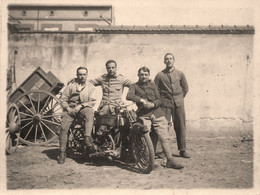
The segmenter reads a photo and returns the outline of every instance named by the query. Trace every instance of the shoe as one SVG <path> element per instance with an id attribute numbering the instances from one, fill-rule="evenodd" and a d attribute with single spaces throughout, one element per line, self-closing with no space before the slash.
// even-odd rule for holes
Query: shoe
<path id="1" fill-rule="evenodd" d="M 96 152 L 96 149 L 93 143 L 93 141 L 91 137 L 90 136 L 86 136 L 85 139 L 86 152 L 89 154 Z"/>
<path id="2" fill-rule="evenodd" d="M 58 164 L 64 164 L 65 162 L 66 157 L 66 153 L 65 152 L 61 152 L 59 156 L 58 155 L 57 160 Z"/>
<path id="3" fill-rule="evenodd" d="M 166 156 L 165 155 L 163 151 L 159 152 L 158 151 L 155 155 L 155 159 L 162 159 Z"/>
<path id="4" fill-rule="evenodd" d="M 185 151 L 180 151 L 180 157 L 187 158 L 191 158 L 191 156 Z"/>
<path id="5" fill-rule="evenodd" d="M 89 136 L 85 136 L 85 145 L 88 147 L 92 146 L 93 144 L 92 138 Z"/>
<path id="6" fill-rule="evenodd" d="M 184 166 L 175 162 L 173 159 L 169 159 L 171 160 L 167 160 L 166 167 L 169 168 L 178 169 L 182 169 Z"/>

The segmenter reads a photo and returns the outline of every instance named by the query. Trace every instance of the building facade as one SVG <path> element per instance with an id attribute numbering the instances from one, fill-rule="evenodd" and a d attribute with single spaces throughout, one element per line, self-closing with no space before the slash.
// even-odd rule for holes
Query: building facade
<path id="1" fill-rule="evenodd" d="M 115 25 L 113 10 L 112 6 L 51 6 L 15 5 L 9 5 L 8 8 L 9 16 L 8 21 L 9 29 L 13 31 L 25 32 L 42 31 L 53 31 L 57 32 L 72 31 L 93 31 L 93 27 L 100 25 Z"/>

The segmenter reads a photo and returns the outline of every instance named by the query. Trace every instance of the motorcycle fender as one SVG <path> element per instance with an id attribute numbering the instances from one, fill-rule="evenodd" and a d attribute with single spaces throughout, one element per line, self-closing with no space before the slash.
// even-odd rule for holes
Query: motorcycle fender
<path id="1" fill-rule="evenodd" d="M 133 126 L 133 131 L 136 131 L 144 133 L 150 132 L 149 131 L 146 125 L 141 124 L 139 123 L 135 123 Z"/>

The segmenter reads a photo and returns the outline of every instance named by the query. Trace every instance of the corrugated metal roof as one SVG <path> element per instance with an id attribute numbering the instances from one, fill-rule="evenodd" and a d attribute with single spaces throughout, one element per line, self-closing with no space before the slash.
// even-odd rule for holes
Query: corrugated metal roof
<path id="1" fill-rule="evenodd" d="M 255 32 L 254 26 L 249 25 L 245 26 L 223 26 L 225 25 L 217 26 L 197 26 L 199 25 L 193 26 L 185 26 L 187 25 L 180 26 L 172 25 L 164 26 L 166 25 L 160 26 L 162 25 L 154 26 L 125 26 L 121 25 L 123 26 L 99 26 L 95 27 L 94 31 L 100 33 L 119 33 L 140 34 L 144 34 L 148 33 L 157 34 L 206 34 L 254 34 Z"/>

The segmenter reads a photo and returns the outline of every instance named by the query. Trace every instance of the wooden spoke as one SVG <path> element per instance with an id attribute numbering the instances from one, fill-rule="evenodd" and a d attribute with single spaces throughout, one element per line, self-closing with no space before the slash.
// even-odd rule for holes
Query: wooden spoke
<path id="1" fill-rule="evenodd" d="M 36 143 L 37 137 L 38 125 L 36 125 L 35 132 L 35 136 L 34 143 Z"/>
<path id="2" fill-rule="evenodd" d="M 53 121 L 50 121 L 45 119 L 41 119 L 42 121 L 56 125 L 60 125 L 58 126 L 62 125 Z"/>
<path id="3" fill-rule="evenodd" d="M 32 120 L 32 118 L 27 118 L 19 120 L 22 122 L 25 121 Z"/>
<path id="4" fill-rule="evenodd" d="M 40 128 L 45 139 L 46 142 L 47 140 L 47 139 L 42 126 L 40 122 L 39 124 Z"/>
<path id="5" fill-rule="evenodd" d="M 40 110 L 40 93 L 37 94 L 39 94 L 38 97 L 37 111 L 38 114 Z"/>
<path id="6" fill-rule="evenodd" d="M 20 114 L 34 118 L 33 117 L 33 115 L 29 115 L 29 114 L 23 112 L 19 112 Z"/>
<path id="7" fill-rule="evenodd" d="M 31 121 L 25 125 L 24 126 L 19 129 L 22 129 L 24 128 L 33 122 Z"/>
<path id="8" fill-rule="evenodd" d="M 36 114 L 36 110 L 34 105 L 29 94 L 27 94 L 27 98 L 28 97 L 34 111 Z"/>
<path id="9" fill-rule="evenodd" d="M 17 101 L 24 106 L 33 116 L 34 114 L 24 103 L 19 100 Z"/>
<path id="10" fill-rule="evenodd" d="M 52 129 L 43 122 L 41 120 L 40 124 L 41 122 L 48 130 L 49 128 L 49 132 L 50 131 L 55 135 L 56 135 L 55 131 L 54 133 Z"/>
<path id="11" fill-rule="evenodd" d="M 33 127 L 33 124 L 31 127 L 24 138 L 22 139 L 25 139 L 26 141 L 26 139 L 30 133 Z"/>
<path id="12" fill-rule="evenodd" d="M 52 105 L 50 110 L 51 110 L 55 111 L 53 110 L 60 104 L 57 102 L 53 105 Z"/>
<path id="13" fill-rule="evenodd" d="M 45 109 L 46 106 L 48 106 L 49 99 L 52 97 L 50 95 L 46 101 L 45 101 L 44 105 L 41 110 L 40 113 L 41 115 Z"/>
<path id="14" fill-rule="evenodd" d="M 19 121 L 19 117 L 18 116 L 14 116 L 14 121 L 17 123 Z"/>
<path id="15" fill-rule="evenodd" d="M 19 109 L 15 103 L 13 103 L 9 106 L 7 114 L 7 121 L 6 126 L 7 124 L 6 131 L 6 154 L 10 154 L 16 151 L 18 147 L 20 134 L 20 118 Z M 9 126 L 11 125 L 12 127 Z"/>
<path id="16" fill-rule="evenodd" d="M 42 116 L 42 120 L 44 118 L 47 118 L 59 116 L 61 115 L 59 112 L 58 114 L 46 115 Z"/>

